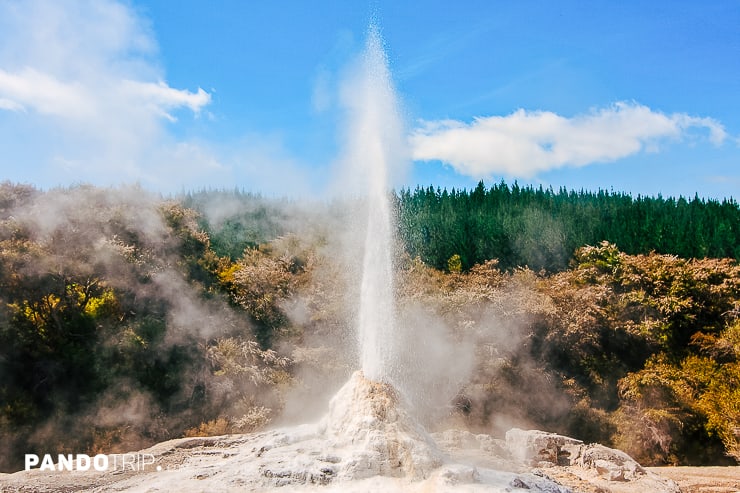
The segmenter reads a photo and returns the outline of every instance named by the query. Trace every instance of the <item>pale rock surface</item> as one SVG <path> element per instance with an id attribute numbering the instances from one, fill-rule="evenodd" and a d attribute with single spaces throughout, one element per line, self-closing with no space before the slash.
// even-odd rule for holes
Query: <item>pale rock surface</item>
<path id="1" fill-rule="evenodd" d="M 678 492 L 675 484 L 645 470 L 622 452 L 539 431 L 510 430 L 505 440 L 456 430 L 430 435 L 409 415 L 398 393 L 389 385 L 366 380 L 358 371 L 331 401 L 328 413 L 320 423 L 253 434 L 171 440 L 139 452 L 154 457 L 153 463 L 142 470 L 76 471 L 26 471 L 0 476 L 0 492 L 157 492 L 186 491 L 190 493 L 291 491 L 344 492 L 519 492 L 542 493 L 593 492 Z"/>
<path id="2" fill-rule="evenodd" d="M 410 417 L 396 390 L 390 384 L 375 382 L 364 378 L 361 372 L 356 372 L 331 400 L 328 414 L 321 423 L 330 448 L 343 451 L 351 458 L 341 462 L 337 472 L 340 479 L 360 479 L 373 476 L 407 477 L 415 480 L 427 478 L 432 471 L 442 465 L 442 456 L 430 437 L 421 426 Z"/>
<path id="3" fill-rule="evenodd" d="M 515 428 L 506 432 L 506 445 L 513 458 L 523 464 L 538 468 L 567 484 L 571 484 L 586 481 L 605 491 L 619 492 L 638 491 L 669 493 L 680 491 L 679 487 L 673 482 L 645 469 L 624 452 L 597 444 L 585 444 L 579 440 L 564 436 L 536 430 L 523 430 Z M 574 482 L 567 480 L 568 476 L 576 478 Z"/>

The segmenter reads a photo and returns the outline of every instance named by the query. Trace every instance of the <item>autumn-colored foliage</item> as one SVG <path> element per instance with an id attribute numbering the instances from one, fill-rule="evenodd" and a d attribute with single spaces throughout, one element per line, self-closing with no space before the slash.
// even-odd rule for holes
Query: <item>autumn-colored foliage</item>
<path id="1" fill-rule="evenodd" d="M 575 252 L 570 269 L 554 274 L 535 273 L 526 269 L 502 272 L 494 261 L 475 266 L 466 273 L 442 273 L 415 261 L 408 262 L 402 274 L 401 293 L 406 298 L 429 304 L 460 338 L 474 340 L 476 367 L 454 402 L 467 425 L 484 431 L 516 425 L 543 427 L 583 439 L 619 446 L 646 464 L 694 464 L 727 463 L 737 458 L 740 435 L 738 379 L 740 336 L 740 268 L 733 259 L 683 259 L 670 255 L 628 255 L 606 241 L 599 245 L 582 247 Z"/>
<path id="2" fill-rule="evenodd" d="M 238 203 L 234 214 L 208 212 L 207 193 L 183 199 L 194 208 L 132 188 L 108 190 L 85 186 L 41 192 L 32 187 L 0 183 L 0 436 L 0 470 L 18 469 L 23 453 L 121 452 L 177 436 L 251 432 L 276 419 L 298 415 L 355 369 L 354 335 L 357 272 L 346 266 L 360 253 L 336 248 L 348 218 L 329 217 L 351 208 L 332 206 L 287 214 L 279 204 L 261 204 L 255 196 Z M 645 464 L 722 464 L 740 460 L 740 267 L 733 258 L 687 258 L 637 249 L 628 255 L 619 243 L 593 242 L 563 254 L 560 247 L 578 236 L 541 208 L 549 204 L 577 212 L 579 199 L 609 212 L 628 210 L 625 196 L 555 194 L 503 186 L 450 196 L 433 190 L 397 196 L 421 216 L 399 209 L 399 244 L 396 254 L 398 327 L 424 343 L 432 358 L 412 376 L 442 404 L 432 412 L 419 412 L 428 427 L 461 426 L 488 433 L 502 432 L 512 426 L 541 428 L 622 448 Z M 673 202 L 679 213 L 733 225 L 733 203 Z M 635 214 L 668 209 L 669 201 L 637 200 Z M 532 239 L 539 228 L 560 246 L 539 252 Z M 466 202 L 475 212 L 459 230 L 454 201 Z M 508 208 L 521 201 L 523 208 L 500 211 L 501 225 L 485 215 L 501 199 Z M 731 228 L 706 243 L 726 247 L 735 231 Z M 515 239 L 507 235 L 518 228 L 515 216 L 527 224 Z M 453 358 L 433 346 L 456 346 Z M 239 200 L 239 194 L 217 193 L 219 200 Z M 527 257 L 541 263 L 512 262 Z"/>

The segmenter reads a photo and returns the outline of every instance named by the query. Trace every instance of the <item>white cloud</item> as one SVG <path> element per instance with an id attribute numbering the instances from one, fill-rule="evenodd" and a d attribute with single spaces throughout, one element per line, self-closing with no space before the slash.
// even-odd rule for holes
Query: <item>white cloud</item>
<path id="1" fill-rule="evenodd" d="M 0 98 L 0 110 L 5 110 L 17 112 L 23 112 L 26 110 L 23 106 L 16 102 L 8 99 Z"/>
<path id="2" fill-rule="evenodd" d="M 212 96 L 199 87 L 196 93 L 185 90 L 179 90 L 169 87 L 165 82 L 152 83 L 126 80 L 122 82 L 121 92 L 131 98 L 132 101 L 143 105 L 151 109 L 154 113 L 159 114 L 171 121 L 177 120 L 165 110 L 186 107 L 198 115 L 202 107 L 210 103 Z"/>
<path id="3" fill-rule="evenodd" d="M 660 143 L 668 139 L 679 140 L 690 134 L 692 129 L 708 131 L 710 141 L 716 145 L 721 144 L 727 136 L 723 126 L 713 119 L 694 117 L 684 114 L 666 115 L 639 104 L 620 102 L 606 108 L 569 118 L 545 111 L 529 112 L 521 109 L 508 116 L 479 117 L 469 124 L 454 120 L 425 122 L 411 134 L 410 140 L 414 159 L 420 161 L 440 160 L 453 166 L 459 173 L 475 177 L 484 177 L 499 174 L 515 177 L 531 178 L 541 172 L 566 166 L 585 166 L 593 163 L 614 161 L 644 151 L 656 151 Z"/>
<path id="4" fill-rule="evenodd" d="M 73 120 L 88 119 L 104 113 L 110 104 L 107 100 L 122 98 L 128 104 L 139 105 L 151 112 L 150 116 L 160 115 L 173 122 L 174 117 L 165 111 L 185 107 L 197 113 L 212 100 L 209 94 L 199 87 L 196 93 L 172 88 L 162 81 L 156 83 L 131 80 L 106 80 L 105 87 L 101 87 L 105 74 L 94 80 L 78 80 L 66 83 L 59 80 L 52 75 L 40 72 L 33 68 L 27 67 L 16 73 L 10 73 L 0 69 L 0 94 L 5 105 L 0 108 L 16 111 L 32 109 L 42 114 L 51 115 Z"/>
<path id="5" fill-rule="evenodd" d="M 92 102 L 86 94 L 86 90 L 81 83 L 64 83 L 58 80 L 54 76 L 40 72 L 35 69 L 27 67 L 16 73 L 10 73 L 0 69 L 0 94 L 3 100 L 7 101 L 10 110 L 19 109 L 27 110 L 32 109 L 43 114 L 61 116 L 70 118 L 89 117 L 94 111 Z"/>
<path id="6" fill-rule="evenodd" d="M 213 172 L 215 156 L 204 146 L 177 140 L 168 127 L 182 110 L 197 116 L 211 101 L 211 94 L 200 88 L 176 88 L 168 85 L 157 59 L 157 44 L 147 21 L 127 5 L 111 0 L 10 0 L 0 2 L 0 144 L 6 151 L 3 160 L 13 166 L 42 167 L 49 184 L 82 181 L 106 183 L 137 180 L 147 184 L 169 183 L 176 187 L 183 186 L 177 180 L 181 177 Z M 208 165 L 194 163 L 192 156 L 200 156 Z M 19 143 L 33 140 L 35 148 L 29 149 Z M 189 166 L 173 176 L 172 169 L 179 166 Z"/>

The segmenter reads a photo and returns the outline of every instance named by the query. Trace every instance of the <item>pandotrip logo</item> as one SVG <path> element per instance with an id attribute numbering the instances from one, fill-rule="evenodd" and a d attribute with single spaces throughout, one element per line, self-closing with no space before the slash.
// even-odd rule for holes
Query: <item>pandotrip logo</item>
<path id="1" fill-rule="evenodd" d="M 56 471 L 96 471 L 100 472 L 113 471 L 123 472 L 128 471 L 138 472 L 161 471 L 163 466 L 155 465 L 156 460 L 153 454 L 128 453 L 126 454 L 99 454 L 92 456 L 85 454 L 59 454 L 55 456 L 48 454 L 40 456 L 36 454 L 25 454 L 25 470 Z"/>

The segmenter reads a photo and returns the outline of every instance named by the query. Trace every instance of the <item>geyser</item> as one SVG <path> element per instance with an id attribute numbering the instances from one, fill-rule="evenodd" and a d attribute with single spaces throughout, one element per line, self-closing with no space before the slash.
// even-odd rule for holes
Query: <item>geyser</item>
<path id="1" fill-rule="evenodd" d="M 358 324 L 358 337 L 361 366 L 364 376 L 372 381 L 391 382 L 398 371 L 398 348 L 394 316 L 393 289 L 393 262 L 391 252 L 393 234 L 389 196 L 389 174 L 393 166 L 403 161 L 403 152 L 400 143 L 403 135 L 397 100 L 378 27 L 371 24 L 369 31 L 358 78 L 354 82 L 350 107 L 352 120 L 350 139 L 350 156 L 365 182 L 367 197 L 367 225 L 365 238 Z"/>
<path id="2" fill-rule="evenodd" d="M 261 491 L 346 492 L 489 492 L 566 493 L 571 491 L 645 491 L 676 493 L 679 487 L 648 472 L 624 453 L 566 437 L 538 431 L 509 430 L 505 440 L 459 430 L 449 430 L 430 436 L 413 416 L 402 391 L 412 380 L 404 376 L 400 363 L 408 347 L 394 322 L 393 242 L 391 210 L 388 198 L 389 174 L 403 158 L 401 119 L 378 29 L 371 25 L 360 72 L 351 89 L 351 158 L 366 188 L 367 215 L 358 326 L 362 371 L 355 372 L 329 403 L 328 414 L 318 423 L 251 434 L 201 438 L 184 438 L 163 442 L 137 454 L 152 459 L 147 470 L 114 470 L 86 472 L 82 475 L 48 470 L 22 471 L 0 480 L 2 491 L 176 491 Z M 558 482 L 574 484 L 572 490 Z M 632 489 L 623 486 L 632 482 Z"/>

